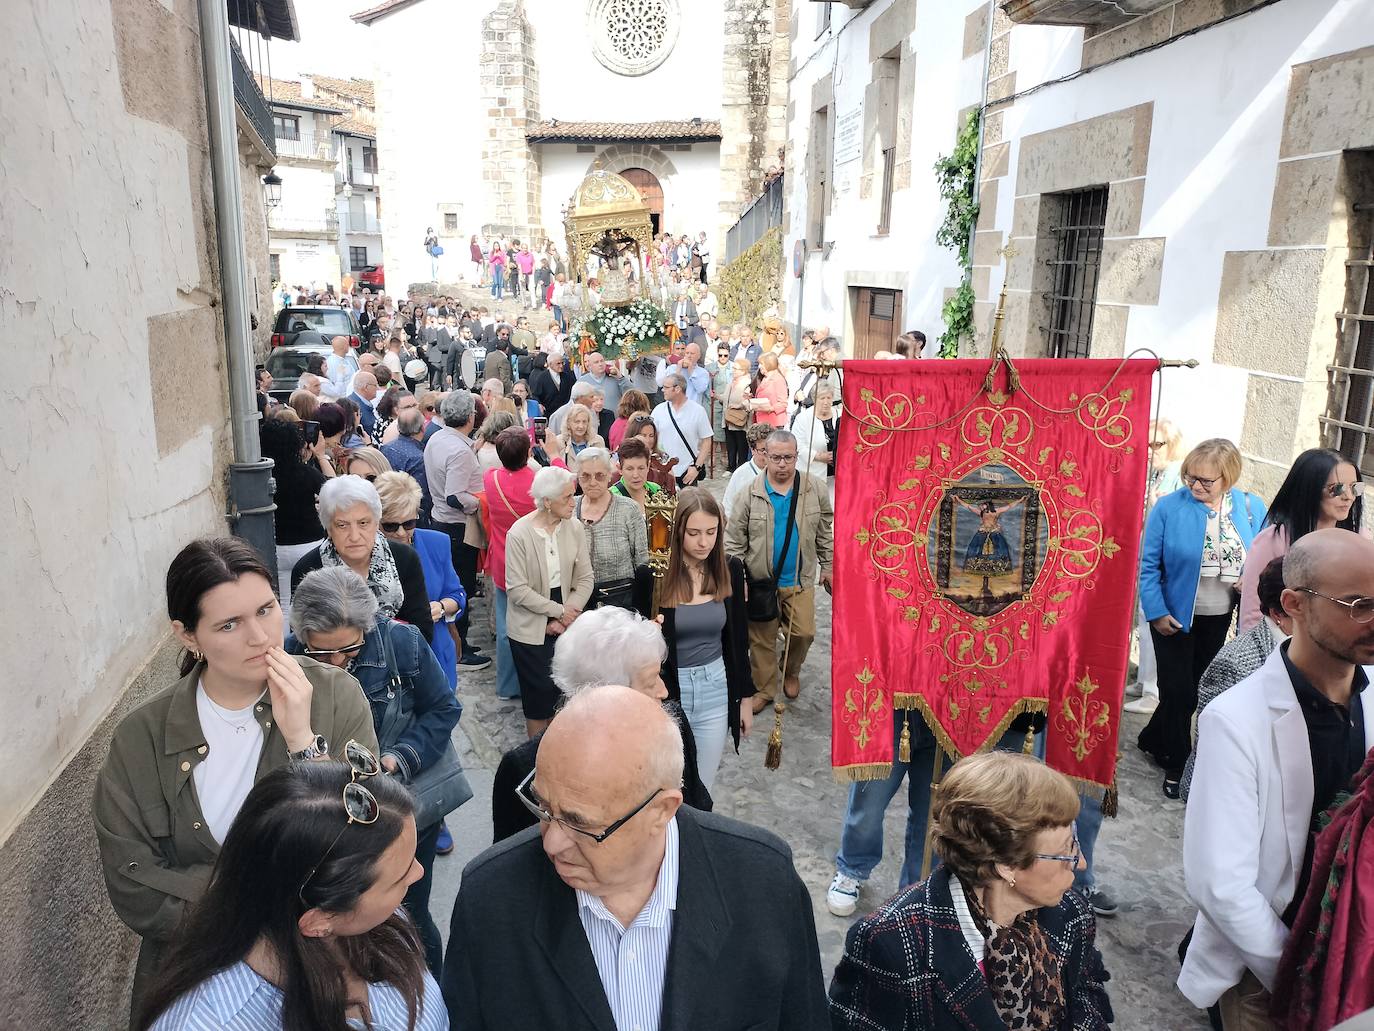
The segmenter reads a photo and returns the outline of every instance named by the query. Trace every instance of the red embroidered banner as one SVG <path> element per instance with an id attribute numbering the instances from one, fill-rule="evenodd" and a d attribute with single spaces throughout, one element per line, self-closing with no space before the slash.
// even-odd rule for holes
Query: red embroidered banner
<path id="1" fill-rule="evenodd" d="M 835 595 L 832 655 L 833 709 L 832 762 L 839 779 L 862 780 L 886 776 L 893 759 L 893 708 L 919 710 L 948 752 L 962 756 L 994 745 L 1018 713 L 1047 712 L 1046 762 L 1082 782 L 1106 786 L 1113 781 L 1120 707 L 1128 661 L 1148 450 L 1150 380 L 1155 360 L 1025 360 L 1009 373 L 988 360 L 846 361 L 835 504 Z"/>

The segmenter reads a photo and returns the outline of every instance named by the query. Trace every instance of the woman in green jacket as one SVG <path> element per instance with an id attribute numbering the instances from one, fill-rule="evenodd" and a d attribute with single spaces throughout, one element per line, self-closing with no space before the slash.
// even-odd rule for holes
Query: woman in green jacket
<path id="1" fill-rule="evenodd" d="M 283 620 L 268 567 L 250 544 L 232 537 L 197 540 L 179 552 L 169 568 L 166 582 L 171 630 L 184 647 L 180 680 L 138 706 L 121 721 L 96 784 L 93 812 L 107 887 L 116 914 L 143 939 L 133 986 L 134 1015 L 186 905 L 200 897 L 230 825 L 251 788 L 263 776 L 288 762 L 326 757 L 331 743 L 353 740 L 377 750 L 370 708 L 357 682 L 345 671 L 311 658 L 289 656 L 283 649 Z"/>

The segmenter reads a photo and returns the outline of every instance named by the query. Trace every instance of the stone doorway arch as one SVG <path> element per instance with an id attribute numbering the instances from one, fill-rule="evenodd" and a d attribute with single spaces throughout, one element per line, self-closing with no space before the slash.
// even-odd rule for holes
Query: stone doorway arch
<path id="1" fill-rule="evenodd" d="M 619 174 L 637 189 L 650 212 L 650 219 L 654 236 L 663 231 L 664 195 L 661 183 L 653 173 L 644 168 L 624 168 Z"/>
<path id="2" fill-rule="evenodd" d="M 598 168 L 625 176 L 639 189 L 640 182 L 630 177 L 626 172 L 645 173 L 656 182 L 659 188 L 658 206 L 651 208 L 655 233 L 672 229 L 665 222 L 665 208 L 664 194 L 672 190 L 677 171 L 673 163 L 659 147 L 642 143 L 619 143 L 606 148 L 589 165 L 587 174 Z"/>

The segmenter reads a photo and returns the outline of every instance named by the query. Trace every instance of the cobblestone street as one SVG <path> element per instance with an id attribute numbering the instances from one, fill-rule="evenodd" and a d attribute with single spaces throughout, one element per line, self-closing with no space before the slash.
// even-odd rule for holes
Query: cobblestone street
<path id="1" fill-rule="evenodd" d="M 1183 806 L 1162 797 L 1157 771 L 1133 744 L 1145 717 L 1126 715 L 1121 737 L 1125 754 L 1119 768 L 1120 816 L 1104 821 L 1095 856 L 1096 879 L 1121 905 L 1117 917 L 1098 920 L 1098 938 L 1111 978 L 1109 988 L 1119 1027 L 1125 1031 L 1156 1031 L 1207 1027 L 1207 1020 L 1176 991 L 1177 945 L 1190 925 L 1193 911 L 1183 892 L 1181 856 Z M 832 874 L 848 788 L 835 782 L 830 771 L 830 599 L 820 590 L 817 607 L 818 636 L 804 666 L 802 696 L 785 717 L 782 767 L 769 772 L 762 763 L 772 719 L 771 710 L 761 715 L 752 736 L 742 742 L 738 757 L 728 749 L 713 790 L 717 812 L 768 828 L 790 844 L 798 870 L 811 892 L 826 982 L 842 953 L 845 933 L 855 918 L 835 918 L 825 908 L 824 899 Z M 491 843 L 490 782 L 501 753 L 525 738 L 519 703 L 496 699 L 494 667 L 464 677 L 459 689 L 465 712 L 459 726 L 476 795 L 451 825 L 458 843 L 454 855 L 438 859 L 432 909 L 444 932 L 463 864 Z M 905 815 L 900 793 L 888 812 L 884 858 L 860 896 L 860 915 L 873 909 L 896 890 Z M 478 644 L 490 652 L 489 607 L 485 598 L 476 603 L 474 626 L 484 627 Z M 710 485 L 720 493 L 726 480 L 720 475 Z"/>

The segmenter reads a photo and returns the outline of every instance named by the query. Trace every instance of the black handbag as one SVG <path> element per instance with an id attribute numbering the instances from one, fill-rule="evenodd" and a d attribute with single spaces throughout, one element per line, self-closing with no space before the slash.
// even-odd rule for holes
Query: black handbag
<path id="1" fill-rule="evenodd" d="M 617 607 L 631 611 L 636 611 L 635 598 L 635 579 L 625 578 L 595 584 L 588 610 L 609 606 Z"/>
<path id="2" fill-rule="evenodd" d="M 405 784 L 414 797 L 416 827 L 422 831 L 438 822 L 472 798 L 473 792 L 463 769 L 451 736 L 439 758 Z M 377 626 L 382 638 L 389 675 L 387 704 L 378 735 L 380 749 L 385 754 L 414 722 L 414 714 L 404 714 L 401 709 L 401 692 L 405 688 L 397 671 L 386 622 Z"/>
<path id="3" fill-rule="evenodd" d="M 781 569 L 780 564 L 767 578 L 747 578 L 747 611 L 749 622 L 771 622 L 780 619 L 778 586 Z M 798 473 L 793 489 L 787 517 L 787 525 L 780 554 L 780 562 L 786 557 L 793 532 L 797 505 L 802 481 Z M 800 554 L 797 561 L 800 565 Z"/>

